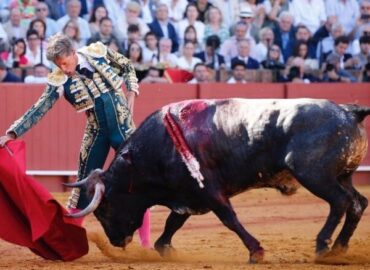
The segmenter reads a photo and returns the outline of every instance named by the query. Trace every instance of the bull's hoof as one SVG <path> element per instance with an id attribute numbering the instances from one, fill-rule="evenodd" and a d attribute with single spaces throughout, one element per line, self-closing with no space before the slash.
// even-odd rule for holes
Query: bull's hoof
<path id="1" fill-rule="evenodd" d="M 330 257 L 330 249 L 326 247 L 326 248 L 321 249 L 318 251 L 316 251 L 316 254 L 315 263 L 325 263 L 328 257 L 329 255 Z"/>
<path id="2" fill-rule="evenodd" d="M 155 248 L 162 257 L 169 259 L 173 259 L 177 257 L 177 253 L 175 248 L 171 245 L 169 244 L 165 244 L 167 245 L 160 246 L 156 246 Z"/>
<path id="3" fill-rule="evenodd" d="M 348 249 L 348 246 L 344 246 L 340 244 L 334 244 L 330 252 L 329 253 L 330 256 L 338 256 L 342 255 L 346 253 Z"/>
<path id="4" fill-rule="evenodd" d="M 316 251 L 316 258 L 320 258 L 328 256 L 329 252 L 330 254 L 330 249 L 328 247 L 324 247 L 326 248 L 323 248 L 319 250 Z"/>
<path id="5" fill-rule="evenodd" d="M 261 248 L 256 251 L 252 253 L 250 253 L 249 263 L 251 264 L 255 264 L 263 262 L 264 253 L 264 249 L 262 248 Z"/>

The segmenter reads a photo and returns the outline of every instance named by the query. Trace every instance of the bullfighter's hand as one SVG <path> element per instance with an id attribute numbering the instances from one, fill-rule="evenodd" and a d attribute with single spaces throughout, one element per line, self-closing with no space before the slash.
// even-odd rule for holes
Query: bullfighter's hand
<path id="1" fill-rule="evenodd" d="M 10 133 L 5 135 L 1 137 L 0 138 L 0 147 L 4 147 L 7 142 L 11 140 L 14 140 L 15 138 L 15 136 Z"/>

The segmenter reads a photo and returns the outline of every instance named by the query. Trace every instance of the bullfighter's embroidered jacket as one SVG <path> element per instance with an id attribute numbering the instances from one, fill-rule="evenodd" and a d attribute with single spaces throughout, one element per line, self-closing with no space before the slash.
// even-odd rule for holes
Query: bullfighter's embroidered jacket
<path id="1" fill-rule="evenodd" d="M 98 42 L 79 49 L 77 53 L 82 55 L 95 70 L 92 79 L 76 74 L 71 77 L 67 77 L 58 67 L 48 75 L 48 83 L 43 93 L 36 103 L 18 120 L 11 125 L 7 132 L 14 132 L 17 137 L 21 136 L 39 121 L 52 107 L 62 94 L 70 104 L 79 112 L 86 111 L 94 107 L 94 99 L 105 93 L 109 92 L 117 97 L 118 103 L 115 107 L 118 112 L 119 122 L 123 123 L 126 117 L 129 115 L 127 107 L 123 102 L 125 99 L 121 88 L 124 81 L 128 91 L 133 91 L 138 95 L 138 81 L 133 67 L 128 59 L 122 55 L 108 48 L 100 42 Z"/>

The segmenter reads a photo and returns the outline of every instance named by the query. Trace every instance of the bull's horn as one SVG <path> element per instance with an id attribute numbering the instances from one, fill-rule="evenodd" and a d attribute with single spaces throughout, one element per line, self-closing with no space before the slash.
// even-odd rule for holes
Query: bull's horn
<path id="1" fill-rule="evenodd" d="M 86 184 L 88 180 L 88 177 L 84 178 L 83 180 L 74 182 L 75 183 L 63 183 L 64 186 L 71 187 L 80 187 Z"/>
<path id="2" fill-rule="evenodd" d="M 84 217 L 85 216 L 91 213 L 96 210 L 96 209 L 99 205 L 103 197 L 104 191 L 105 191 L 105 187 L 103 183 L 96 183 L 95 188 L 95 190 L 93 198 L 89 205 L 86 208 L 79 212 L 75 213 L 70 213 L 66 214 L 67 217 L 76 218 Z"/>

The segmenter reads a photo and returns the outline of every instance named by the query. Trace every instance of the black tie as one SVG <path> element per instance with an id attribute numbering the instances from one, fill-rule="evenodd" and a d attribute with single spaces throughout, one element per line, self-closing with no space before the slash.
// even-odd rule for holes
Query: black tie
<path id="1" fill-rule="evenodd" d="M 80 65 L 77 65 L 76 70 L 79 74 L 84 76 L 90 79 L 94 78 L 93 77 L 93 72 L 86 68 L 81 68 Z"/>

